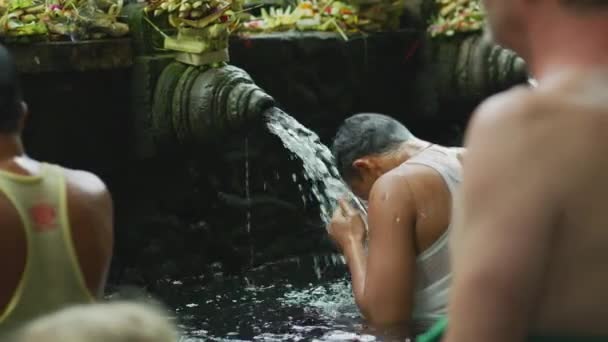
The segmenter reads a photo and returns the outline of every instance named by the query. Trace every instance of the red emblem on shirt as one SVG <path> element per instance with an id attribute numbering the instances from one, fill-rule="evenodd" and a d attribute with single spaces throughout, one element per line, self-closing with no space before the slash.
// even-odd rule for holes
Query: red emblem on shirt
<path id="1" fill-rule="evenodd" d="M 53 206 L 46 204 L 42 203 L 34 206 L 30 208 L 30 216 L 34 223 L 34 229 L 39 232 L 50 230 L 56 227 L 56 218 L 57 220 L 56 210 Z"/>

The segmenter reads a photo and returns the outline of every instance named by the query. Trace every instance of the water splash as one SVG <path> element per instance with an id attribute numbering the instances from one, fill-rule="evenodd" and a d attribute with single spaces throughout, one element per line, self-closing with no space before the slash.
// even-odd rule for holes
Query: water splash
<path id="1" fill-rule="evenodd" d="M 262 266 L 251 270 L 243 277 L 222 276 L 203 286 L 191 282 L 177 286 L 168 282 L 169 301 L 177 308 L 176 312 L 180 319 L 180 327 L 184 333 L 183 341 L 221 341 L 226 342 L 249 341 L 344 341 L 344 336 L 353 341 L 378 341 L 378 338 L 367 334 L 353 298 L 349 279 L 345 274 L 344 265 L 335 262 L 335 256 L 330 255 L 323 257 L 311 257 L 296 258 Z M 321 280 L 317 278 L 314 265 L 323 269 Z M 277 279 L 271 275 L 281 274 L 286 276 Z"/>
<path id="2" fill-rule="evenodd" d="M 321 217 L 325 224 L 329 223 L 338 199 L 345 197 L 365 214 L 365 209 L 356 197 L 343 182 L 335 165 L 333 157 L 329 149 L 320 140 L 317 134 L 305 127 L 292 117 L 277 108 L 272 108 L 265 113 L 267 126 L 270 132 L 279 137 L 286 148 L 303 163 L 303 175 L 305 179 L 311 186 L 311 194 L 318 202 L 320 206 Z"/>

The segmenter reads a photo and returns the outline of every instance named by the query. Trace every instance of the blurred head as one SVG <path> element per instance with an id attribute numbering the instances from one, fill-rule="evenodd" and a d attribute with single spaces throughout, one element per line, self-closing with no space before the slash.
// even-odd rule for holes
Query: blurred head
<path id="1" fill-rule="evenodd" d="M 559 0 L 558 2 L 562 5 L 570 8 L 576 10 L 576 9 L 581 10 L 597 10 L 601 9 L 608 10 L 608 0 Z"/>
<path id="2" fill-rule="evenodd" d="M 533 21 L 539 21 L 541 16 L 550 16 L 556 13 L 555 9 L 563 13 L 565 10 L 574 13 L 591 13 L 601 9 L 608 10 L 608 0 L 481 0 L 483 6 L 487 15 L 487 21 L 486 32 L 491 39 L 502 46 L 511 49 L 525 57 L 529 50 L 529 23 Z M 543 27 L 543 30 L 551 30 L 552 27 Z M 559 22 L 559 19 L 553 20 Z"/>
<path id="3" fill-rule="evenodd" d="M 46 316 L 28 323 L 15 335 L 14 342 L 36 342 L 40 341 L 51 342 L 171 342 L 177 341 L 177 332 L 164 316 L 161 310 L 153 306 L 127 302 L 114 302 L 110 303 L 82 305 L 74 306 Z"/>
<path id="4" fill-rule="evenodd" d="M 21 94 L 16 67 L 12 57 L 4 46 L 0 45 L 0 134 L 6 134 L 19 133 L 22 127 L 23 119 L 25 115 L 25 106 Z"/>
<path id="5" fill-rule="evenodd" d="M 482 0 L 482 4 L 487 16 L 486 33 L 490 39 L 502 46 L 521 53 L 521 48 L 526 49 L 522 45 L 526 44 L 525 39 L 525 15 L 526 5 L 528 1 L 536 1 L 534 0 Z"/>
<path id="6" fill-rule="evenodd" d="M 378 114 L 357 114 L 345 120 L 338 130 L 333 142 L 332 151 L 336 161 L 338 169 L 342 177 L 358 197 L 367 199 L 373 184 L 380 176 L 403 163 L 405 159 L 403 153 L 399 153 L 403 147 L 405 143 L 415 139 L 411 132 L 403 125 L 396 120 L 387 116 Z"/>

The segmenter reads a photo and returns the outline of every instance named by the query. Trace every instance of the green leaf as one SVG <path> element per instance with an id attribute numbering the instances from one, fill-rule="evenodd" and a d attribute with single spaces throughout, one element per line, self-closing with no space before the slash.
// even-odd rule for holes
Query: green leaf
<path id="1" fill-rule="evenodd" d="M 9 11 L 13 11 L 18 9 L 22 9 L 30 7 L 34 5 L 34 1 L 32 0 L 14 0 L 10 1 Z"/>

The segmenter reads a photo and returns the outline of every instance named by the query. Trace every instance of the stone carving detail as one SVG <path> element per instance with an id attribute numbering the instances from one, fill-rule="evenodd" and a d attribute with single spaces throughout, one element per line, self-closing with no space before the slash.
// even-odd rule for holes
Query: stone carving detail
<path id="1" fill-rule="evenodd" d="M 249 75 L 240 68 L 228 65 L 217 68 L 187 66 L 178 62 L 174 62 L 166 67 L 159 79 L 156 89 L 151 120 L 155 139 L 160 144 L 170 143 L 191 144 L 203 144 L 211 139 L 221 137 L 224 132 L 242 127 L 245 123 L 261 117 L 263 112 L 274 105 L 274 100 L 254 83 Z"/>
<path id="2" fill-rule="evenodd" d="M 526 69 L 525 62 L 511 50 L 505 49 L 484 39 L 481 35 L 475 35 L 465 39 L 461 44 L 456 66 L 456 81 L 462 91 L 463 96 L 487 95 L 504 89 L 514 82 L 523 82 L 526 78 Z M 458 72 L 463 69 L 467 72 Z"/>
<path id="3" fill-rule="evenodd" d="M 527 72 L 525 62 L 511 50 L 505 49 L 489 41 L 479 34 L 474 34 L 447 40 L 438 40 L 434 42 L 433 53 L 435 62 L 437 66 L 437 85 L 440 98 L 449 101 L 464 99 L 469 99 L 473 101 L 479 101 L 492 94 L 516 84 L 525 82 L 527 78 Z"/>

